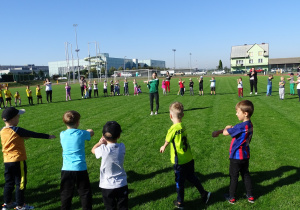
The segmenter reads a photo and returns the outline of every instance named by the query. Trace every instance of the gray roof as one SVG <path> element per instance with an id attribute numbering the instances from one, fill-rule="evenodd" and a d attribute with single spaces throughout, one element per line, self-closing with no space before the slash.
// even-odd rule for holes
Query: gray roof
<path id="1" fill-rule="evenodd" d="M 231 58 L 244 58 L 249 56 L 248 53 L 248 52 L 255 44 L 248 45 L 244 44 L 246 45 L 236 46 L 232 46 L 231 53 Z M 256 44 L 264 50 L 264 56 L 269 56 L 269 44 L 266 43 L 262 44 Z"/>
<path id="2" fill-rule="evenodd" d="M 269 64 L 299 64 L 300 62 L 300 57 L 292 57 L 290 58 L 279 58 L 269 59 Z"/>

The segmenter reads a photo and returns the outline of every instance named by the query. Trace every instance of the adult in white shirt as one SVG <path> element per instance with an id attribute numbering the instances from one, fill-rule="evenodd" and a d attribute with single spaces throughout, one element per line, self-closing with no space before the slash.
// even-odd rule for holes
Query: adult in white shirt
<path id="1" fill-rule="evenodd" d="M 47 78 L 44 85 L 46 86 L 46 90 L 45 88 L 46 91 L 47 101 L 49 104 L 49 99 L 50 97 L 50 102 L 52 102 L 52 84 L 48 78 Z"/>

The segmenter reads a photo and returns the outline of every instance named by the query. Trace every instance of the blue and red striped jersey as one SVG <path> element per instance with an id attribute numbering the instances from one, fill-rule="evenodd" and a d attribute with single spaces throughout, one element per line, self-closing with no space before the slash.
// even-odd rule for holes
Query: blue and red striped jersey
<path id="1" fill-rule="evenodd" d="M 250 157 L 250 149 L 249 145 L 253 134 L 253 126 L 251 122 L 252 121 L 246 121 L 236 125 L 232 128 L 230 128 L 226 131 L 231 135 L 232 139 L 229 152 L 229 158 L 232 159 L 241 159 L 239 160 L 245 159 L 249 159 Z"/>

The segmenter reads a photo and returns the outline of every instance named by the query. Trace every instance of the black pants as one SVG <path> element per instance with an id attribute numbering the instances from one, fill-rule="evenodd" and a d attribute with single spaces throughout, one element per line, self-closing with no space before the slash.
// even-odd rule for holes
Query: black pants
<path id="1" fill-rule="evenodd" d="M 8 204 L 12 201 L 12 195 L 15 185 L 16 187 L 15 193 L 17 205 L 19 206 L 23 206 L 24 204 L 24 192 L 26 188 L 27 180 L 27 168 L 26 161 L 21 161 L 19 162 L 14 162 L 4 163 L 5 168 L 5 172 L 4 176 L 5 176 L 4 197 L 4 202 Z"/>
<path id="2" fill-rule="evenodd" d="M 61 173 L 60 195 L 61 197 L 61 209 L 64 210 L 68 210 L 72 209 L 71 206 L 75 185 L 76 185 L 79 196 L 80 196 L 82 208 L 84 210 L 91 210 L 92 208 L 92 192 L 91 190 L 89 177 L 87 171 L 66 171 L 62 170 Z"/>
<path id="3" fill-rule="evenodd" d="M 101 189 L 102 191 L 102 195 L 104 204 L 106 209 L 109 210 L 117 210 L 115 209 L 123 210 L 127 210 L 128 208 L 128 187 L 127 185 L 125 186 L 120 188 L 112 189 Z"/>
<path id="4" fill-rule="evenodd" d="M 182 97 L 184 94 L 184 88 L 180 88 L 180 93 Z"/>
<path id="5" fill-rule="evenodd" d="M 252 191 L 252 186 L 250 174 L 248 169 L 249 167 L 249 159 L 242 160 L 234 159 L 230 159 L 230 168 L 229 166 L 230 179 L 229 194 L 230 198 L 234 198 L 238 183 L 239 173 L 241 173 L 242 179 L 245 185 L 247 195 L 249 196 L 253 196 Z"/>
<path id="6" fill-rule="evenodd" d="M 91 98 L 92 90 L 93 89 L 89 89 L 89 98 Z"/>
<path id="7" fill-rule="evenodd" d="M 177 201 L 181 203 L 184 203 L 184 184 L 185 180 L 187 180 L 193 184 L 197 189 L 203 198 L 206 195 L 207 191 L 205 191 L 199 179 L 195 176 L 194 167 L 194 160 L 191 161 L 182 165 L 175 164 L 174 167 L 175 177 L 177 196 Z"/>
<path id="8" fill-rule="evenodd" d="M 253 91 L 253 86 L 255 90 L 256 93 L 257 91 L 257 80 L 250 80 L 250 88 L 252 93 Z"/>
<path id="9" fill-rule="evenodd" d="M 94 89 L 94 97 L 97 95 L 98 98 L 98 89 Z"/>
<path id="10" fill-rule="evenodd" d="M 84 94 L 84 86 L 79 87 L 81 88 L 81 95 L 83 98 Z"/>
<path id="11" fill-rule="evenodd" d="M 153 100 L 155 97 L 156 105 L 156 110 L 158 113 L 159 105 L 159 96 L 158 92 L 154 93 L 150 93 L 150 108 L 152 113 L 153 109 Z"/>
<path id="12" fill-rule="evenodd" d="M 300 100 L 300 89 L 297 89 L 297 91 L 299 98 L 299 102 Z"/>
<path id="13" fill-rule="evenodd" d="M 49 91 L 46 91 L 47 102 L 49 102 L 49 98 L 50 98 L 50 102 L 52 102 L 52 90 L 47 90 Z"/>
<path id="14" fill-rule="evenodd" d="M 33 105 L 33 98 L 32 97 L 28 97 L 28 101 L 30 105 Z"/>

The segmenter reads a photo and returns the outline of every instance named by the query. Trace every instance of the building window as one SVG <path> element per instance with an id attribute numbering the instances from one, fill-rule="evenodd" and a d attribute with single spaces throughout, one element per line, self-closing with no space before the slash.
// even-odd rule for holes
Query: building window
<path id="1" fill-rule="evenodd" d="M 249 52 L 249 56 L 252 57 L 253 57 L 253 52 Z"/>
<path id="2" fill-rule="evenodd" d="M 258 63 L 263 63 L 263 59 L 258 59 Z"/>
<path id="3" fill-rule="evenodd" d="M 258 54 L 258 56 L 263 56 L 263 51 L 259 51 Z"/>
<path id="4" fill-rule="evenodd" d="M 243 60 L 236 60 L 236 64 L 238 65 L 243 64 Z"/>
<path id="5" fill-rule="evenodd" d="M 249 59 L 249 64 L 253 64 L 253 59 Z"/>

